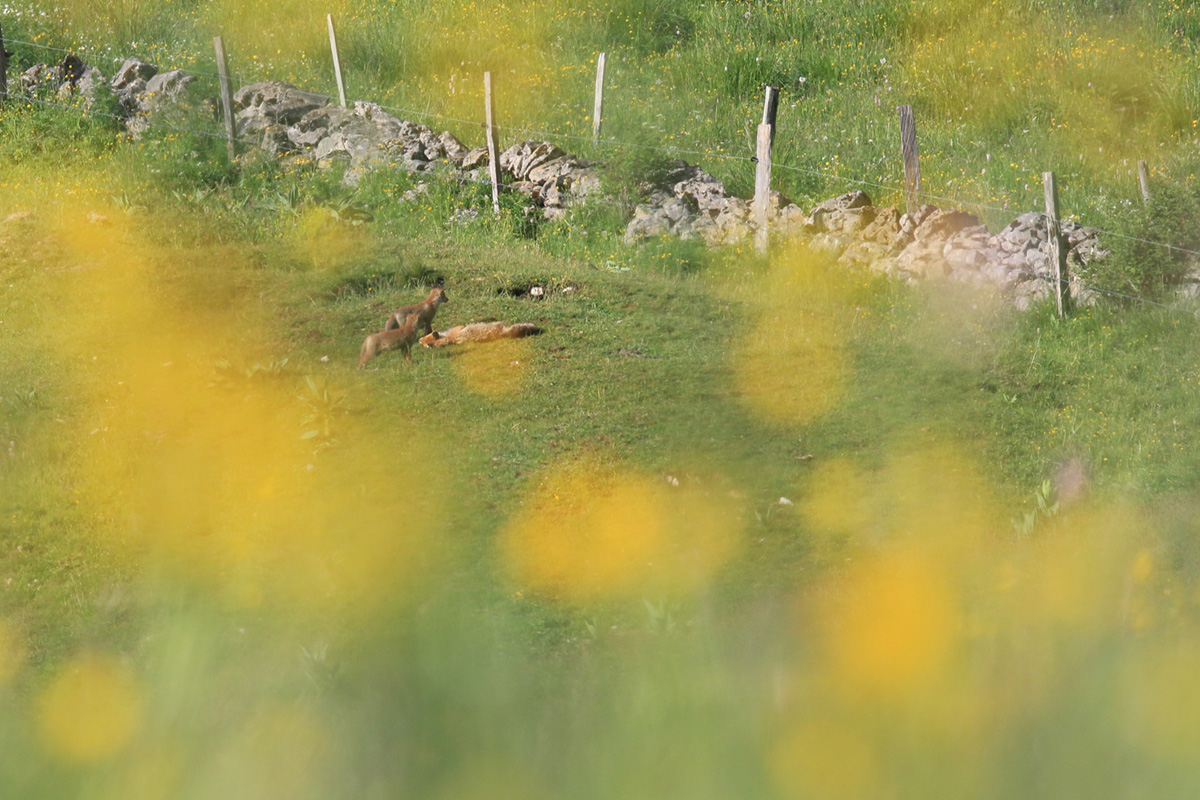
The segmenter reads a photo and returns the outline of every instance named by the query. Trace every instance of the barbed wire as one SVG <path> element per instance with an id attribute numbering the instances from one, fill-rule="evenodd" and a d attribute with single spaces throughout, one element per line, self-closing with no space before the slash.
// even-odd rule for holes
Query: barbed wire
<path id="1" fill-rule="evenodd" d="M 488 187 L 492 185 L 490 179 L 476 178 L 466 174 L 456 174 L 449 172 L 432 170 L 425 172 L 411 172 L 415 178 L 431 177 L 447 181 L 453 181 L 463 185 L 468 184 L 483 187 Z M 590 195 L 575 195 L 569 197 L 567 204 L 561 207 L 565 211 L 584 204 L 590 205 L 595 204 L 624 209 L 631 205 L 615 200 L 610 200 Z M 500 188 L 524 192 L 531 186 L 526 182 L 501 182 L 497 184 Z"/>
<path id="2" fill-rule="evenodd" d="M 1107 295 L 1162 308 L 1166 310 L 1191 316 L 1200 316 L 1200 309 L 1189 309 L 1178 306 L 1169 305 L 1142 297 L 1083 283 L 1076 279 L 1075 284 L 1081 288 L 1091 292 Z M 1052 287 L 1056 282 L 1062 285 L 1065 291 L 1069 293 L 1072 282 L 1069 278 L 1056 278 L 1052 275 L 1017 268 L 1016 274 L 1039 279 L 1044 281 Z"/>
<path id="3" fill-rule="evenodd" d="M 84 108 L 74 105 L 59 103 L 28 95 L 22 95 L 10 93 L 8 98 L 73 111 L 84 116 L 98 116 L 116 120 L 125 123 L 131 118 L 92 109 Z M 148 127 L 163 128 L 180 132 L 184 132 L 229 141 L 227 134 L 174 125 L 154 120 L 152 116 L 144 115 L 139 115 L 141 119 L 146 121 Z M 258 140 L 234 137 L 233 141 L 257 147 Z"/>
<path id="4" fill-rule="evenodd" d="M 777 168 L 816 175 L 835 181 L 841 181 L 849 184 L 875 187 L 903 194 L 905 189 L 901 186 L 868 181 L 781 164 L 773 164 L 773 168 Z M 1155 246 L 1186 254 L 1200 257 L 1200 251 L 1190 249 L 1167 243 L 1124 234 L 1095 226 L 1078 223 L 1081 227 L 1085 227 L 1099 234 Z M 923 199 L 937 200 L 953 204 L 958 207 L 968 207 L 1005 213 L 1012 213 L 1013 209 L 1006 207 L 999 207 L 957 198 L 940 196 L 921 191 L 918 195 Z M 1037 209 L 1032 209 L 1038 213 L 1045 213 Z"/>
<path id="5" fill-rule="evenodd" d="M 1200 310 L 1186 308 L 1167 304 L 1119 291 L 1096 286 L 1076 279 L 1074 285 L 1086 291 L 1158 307 L 1168 311 L 1194 316 L 1200 315 Z M 421 177 L 433 177 L 438 179 L 455 181 L 461 184 L 474 184 L 480 187 L 488 187 L 492 183 L 487 179 L 478 179 L 465 175 L 441 172 L 414 173 Z M 1054 282 L 1060 283 L 1066 292 L 1070 292 L 1072 285 L 1071 278 L 1060 278 L 1030 270 L 1018 268 L 1012 272 L 1018 275 L 1041 280 L 1053 287 Z M 578 201 L 582 203 L 606 205 L 612 207 L 626 208 L 628 204 L 591 196 L 579 196 Z M 527 187 L 519 183 L 502 183 L 498 184 L 501 188 L 521 190 Z M 564 211 L 570 209 L 569 205 L 563 207 Z"/>
<path id="6" fill-rule="evenodd" d="M 1076 279 L 1073 284 L 1083 290 L 1112 297 L 1116 297 L 1161 308 L 1170 312 L 1196 316 L 1200 315 L 1200 310 L 1171 305 L 1127 293 L 1101 287 Z M 1043 281 L 1051 286 L 1056 282 L 1060 283 L 1069 294 L 1073 283 L 1070 278 L 1056 278 L 1052 275 L 1019 268 L 1012 273 Z M 415 173 L 421 177 L 433 177 L 444 180 L 452 180 L 462 184 L 472 183 L 483 188 L 491 185 L 490 180 L 473 178 L 469 176 L 450 173 L 431 173 Z M 627 204 L 595 197 L 588 196 L 577 198 L 581 202 L 625 208 Z M 498 184 L 501 188 L 521 190 L 527 187 L 519 183 L 502 183 Z M 565 206 L 564 211 L 568 210 L 570 206 Z"/>
<path id="7" fill-rule="evenodd" d="M 634 148 L 674 155 L 689 155 L 707 159 L 753 163 L 757 158 L 732 154 L 623 141 L 605 137 L 597 139 L 576 134 L 553 132 L 520 126 L 496 125 L 498 130 L 520 135 L 573 140 L 616 148 Z M 867 180 L 783 163 L 773 163 L 772 168 L 808 175 L 832 182 L 880 189 L 902 195 L 906 189 L 900 185 Z M 1168 243 L 1129 235 L 1093 226 L 1086 226 L 1096 233 L 1199 257 L 1200 252 Z M 483 127 L 482 122 L 416 109 L 372 103 L 383 110 L 452 122 L 473 127 Z M 956 207 L 965 207 L 1010 214 L 1013 209 L 958 198 L 921 192 L 919 197 L 951 204 Z M 46 100 L 29 95 L 9 95 L 33 103 L 126 122 L 127 118 L 104 112 Z M 1076 282 L 1089 291 L 1190 314 L 1194 312 L 1126 293 Z M 148 126 L 225 140 L 231 139 L 226 134 L 154 121 L 145 117 Z M 490 181 L 479 181 L 469 177 L 430 171 L 413 173 L 420 176 L 455 180 L 461 184 L 470 183 L 490 185 Z M 63 53 L 75 53 L 79 51 L 15 39 L 7 38 L 7 42 Z M 589 197 L 586 202 L 626 209 L 631 204 Z M 196 70 L 178 69 L 182 73 L 220 79 L 219 75 Z M 519 183 L 501 183 L 499 188 L 520 190 L 528 187 Z M 253 146 L 259 145 L 257 140 L 234 136 L 233 141 Z M 1050 281 L 1055 279 L 1032 272 L 1019 271 L 1017 273 Z M 111 57 L 112 63 L 123 63 L 126 59 Z"/>
<path id="8" fill-rule="evenodd" d="M 1146 239 L 1119 233 L 1091 226 L 1087 226 L 1098 233 L 1113 237 L 1140 243 L 1153 245 L 1186 254 L 1196 256 L 1200 256 L 1200 251 L 1193 250 L 1166 243 Z"/>
<path id="9" fill-rule="evenodd" d="M 758 159 L 754 157 L 666 146 L 660 146 L 601 137 L 597 140 L 583 135 L 554 132 L 519 126 L 493 125 L 498 130 L 525 135 L 573 140 L 613 147 L 626 147 L 650 150 L 672 155 L 689 155 L 716 160 L 756 163 Z M 827 171 L 816 170 L 775 162 L 772 167 L 859 186 L 868 186 L 898 193 L 904 193 L 903 186 L 852 178 Z M 385 110 L 418 115 L 425 118 L 439 119 L 481 128 L 484 123 L 479 120 L 471 120 L 454 117 L 433 112 L 375 103 L 379 107 Z M 1012 209 L 953 197 L 935 195 L 923 191 L 920 195 L 924 198 L 1001 213 L 1009 213 Z"/>
<path id="10" fill-rule="evenodd" d="M 672 155 L 687 155 L 716 160 L 754 163 L 757 158 L 677 147 L 661 146 L 602 137 L 597 140 L 582 135 L 556 132 L 518 126 L 496 125 L 497 130 L 526 135 L 573 140 L 616 148 L 624 147 L 641 149 Z M 904 186 L 850 177 L 822 170 L 817 170 L 781 163 L 774 163 L 772 168 L 818 177 L 831 182 L 875 188 L 899 194 L 905 191 Z M 1012 212 L 1012 207 L 992 205 L 959 197 L 933 194 L 923 191 L 919 195 L 924 199 L 933 200 L 959 207 L 966 207 L 1003 214 Z M 411 108 L 373 103 L 381 109 L 477 127 L 484 125 L 481 121 L 461 118 Z M 1087 226 L 1105 235 L 1162 248 L 1190 255 L 1200 256 L 1200 252 L 1163 242 L 1132 236 L 1093 226 Z M 5 41 L 63 53 L 84 52 L 79 49 L 68 49 L 6 37 Z M 219 79 L 219 74 L 179 68 L 182 73 Z M 124 63 L 125 58 L 104 56 L 114 63 Z M 240 84 L 247 85 L 241 73 L 234 73 Z M 250 140 L 234 139 L 252 144 Z M 204 135 L 215 135 L 191 130 Z"/>
<path id="11" fill-rule="evenodd" d="M 714 160 L 756 163 L 755 157 L 675 147 L 652 145 L 602 137 L 597 141 L 582 135 L 553 132 L 525 127 L 495 125 L 497 130 L 526 135 L 574 140 L 612 147 L 627 147 L 654 151 L 670 155 L 690 155 Z M 810 169 L 776 162 L 772 167 L 823 178 L 830 181 L 882 189 L 897 193 L 903 193 L 905 187 L 849 177 L 830 172 Z M 1013 209 L 952 197 L 935 195 L 922 191 L 921 197 L 955 205 L 1002 213 L 1010 213 Z M 385 110 L 418 115 L 423 117 L 460 123 L 474 127 L 484 126 L 481 121 L 458 118 L 432 112 L 374 103 Z"/>
<path id="12" fill-rule="evenodd" d="M 621 141 L 615 139 L 602 137 L 595 139 L 583 135 L 551 132 L 515 126 L 495 126 L 500 130 L 506 130 L 516 133 L 535 136 L 563 138 L 601 145 L 627 147 L 653 150 L 675 155 L 694 155 L 700 157 L 722 160 L 730 160 L 755 163 L 755 158 L 735 155 L 731 153 L 716 153 L 709 151 L 702 151 L 676 147 L 649 145 L 641 143 Z"/>
<path id="13" fill-rule="evenodd" d="M 1141 303 L 1159 307 L 1172 312 L 1185 314 L 1191 316 L 1196 316 L 1200 315 L 1200 311 L 1169 305 L 1141 297 L 1120 292 L 1113 290 L 1109 290 L 1080 283 L 1080 286 L 1090 291 L 1121 298 Z"/>
<path id="14" fill-rule="evenodd" d="M 107 60 L 115 64 L 121 64 L 133 57 L 124 58 L 113 56 L 101 55 L 81 48 L 71 49 L 62 48 L 5 37 L 3 41 L 7 44 L 24 45 L 67 54 L 88 54 L 88 58 Z M 196 70 L 186 69 L 177 67 L 175 71 L 182 72 L 186 74 L 220 79 L 219 74 Z"/>
<path id="15" fill-rule="evenodd" d="M 114 114 L 46 100 L 26 95 L 10 95 L 10 98 L 72 111 L 85 116 L 99 116 L 124 122 L 127 118 Z M 430 170 L 428 171 L 412 171 L 412 175 L 422 178 L 429 177 L 446 180 L 452 180 L 462 184 L 492 185 L 490 179 L 478 179 L 466 174 L 455 174 Z M 155 121 L 150 117 L 144 117 L 149 127 L 163 128 L 180 132 L 185 132 L 225 140 L 229 140 L 225 134 L 169 124 Z M 626 208 L 631 204 L 594 197 L 588 197 L 587 202 L 614 207 Z M 530 187 L 529 183 L 520 181 L 511 183 L 503 181 L 496 185 L 503 189 L 524 190 Z M 235 137 L 234 141 L 250 145 L 257 145 L 257 140 Z M 584 195 L 577 195 L 572 199 L 581 201 Z M 574 204 L 569 202 L 564 211 Z"/>
<path id="16" fill-rule="evenodd" d="M 3 42 L 28 46 L 68 54 L 84 54 L 90 59 L 106 60 L 114 64 L 121 64 L 133 57 L 125 57 L 102 55 L 84 48 L 63 48 L 22 40 L 5 37 Z M 214 79 L 219 81 L 221 77 L 219 73 L 179 67 L 166 71 L 177 71 L 189 75 Z M 239 88 L 249 84 L 247 76 L 238 70 L 230 69 L 230 79 Z"/>
<path id="17" fill-rule="evenodd" d="M 411 114 L 427 118 L 432 118 L 441 119 L 474 127 L 484 127 L 483 121 L 477 119 L 471 120 L 453 117 L 432 112 L 387 105 L 370 101 L 360 101 L 371 103 L 386 111 L 394 111 L 406 114 Z"/>

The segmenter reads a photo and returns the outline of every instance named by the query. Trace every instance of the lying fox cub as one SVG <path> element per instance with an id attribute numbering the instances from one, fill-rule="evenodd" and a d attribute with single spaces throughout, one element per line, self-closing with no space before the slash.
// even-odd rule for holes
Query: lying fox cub
<path id="1" fill-rule="evenodd" d="M 387 331 L 399 328 L 404 324 L 409 315 L 414 314 L 418 316 L 418 328 L 423 327 L 426 334 L 432 333 L 432 321 L 440 305 L 449 301 L 443 287 L 436 287 L 430 293 L 425 301 L 399 308 L 390 315 L 383 330 Z"/>
<path id="2" fill-rule="evenodd" d="M 368 362 L 384 351 L 399 349 L 403 351 L 405 359 L 411 361 L 411 347 L 417 339 L 417 328 L 420 317 L 419 313 L 413 313 L 408 315 L 404 322 L 400 327 L 389 329 L 367 336 L 361 348 L 358 369 L 363 369 Z"/>
<path id="3" fill-rule="evenodd" d="M 426 347 L 438 347 L 457 344 L 487 342 L 505 338 L 520 338 L 542 333 L 542 329 L 531 323 L 517 323 L 510 326 L 502 322 L 489 322 L 455 326 L 443 332 L 432 332 L 420 338 L 420 343 Z"/>

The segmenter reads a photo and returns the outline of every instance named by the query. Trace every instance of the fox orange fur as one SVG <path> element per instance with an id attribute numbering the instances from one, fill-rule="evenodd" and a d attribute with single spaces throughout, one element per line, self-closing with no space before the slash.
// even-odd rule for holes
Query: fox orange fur
<path id="1" fill-rule="evenodd" d="M 542 329 L 531 323 L 517 323 L 509 326 L 502 322 L 489 322 L 455 326 L 443 332 L 432 332 L 420 338 L 420 343 L 426 347 L 437 347 L 468 343 L 488 342 L 504 338 L 520 338 L 540 334 Z"/>
<path id="2" fill-rule="evenodd" d="M 382 352 L 397 349 L 402 350 L 406 360 L 411 360 L 411 348 L 417 337 L 417 327 L 419 319 L 419 314 L 413 313 L 408 315 L 403 325 L 399 327 L 366 336 L 361 349 L 358 369 L 363 369 L 366 364 Z"/>
<path id="3" fill-rule="evenodd" d="M 449 301 L 443 288 L 439 286 L 434 288 L 423 302 L 402 307 L 392 313 L 385 324 L 384 330 L 387 331 L 401 327 L 409 316 L 414 314 L 418 316 L 418 327 L 423 327 L 426 334 L 432 333 L 432 321 L 440 305 Z"/>

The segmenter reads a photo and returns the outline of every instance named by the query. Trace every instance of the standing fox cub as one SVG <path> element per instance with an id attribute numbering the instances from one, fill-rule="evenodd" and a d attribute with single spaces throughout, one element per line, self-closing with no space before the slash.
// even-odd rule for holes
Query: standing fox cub
<path id="1" fill-rule="evenodd" d="M 402 350 L 406 360 L 411 360 L 411 348 L 417 337 L 417 328 L 420 317 L 419 313 L 412 313 L 407 316 L 402 326 L 366 336 L 361 349 L 358 369 L 363 369 L 366 364 L 382 352 L 397 349 Z"/>
<path id="2" fill-rule="evenodd" d="M 520 338 L 540 334 L 543 330 L 531 323 L 517 323 L 509 326 L 502 322 L 489 322 L 455 326 L 443 332 L 432 332 L 420 338 L 420 343 L 426 347 L 437 347 L 467 343 L 486 342 L 504 338 Z"/>
<path id="3" fill-rule="evenodd" d="M 423 302 L 402 307 L 393 312 L 386 322 L 384 332 L 399 328 L 404 324 L 409 315 L 418 315 L 417 326 L 424 328 L 426 334 L 432 333 L 432 321 L 439 306 L 443 303 L 448 302 L 448 298 L 443 288 L 439 286 L 434 288 Z"/>

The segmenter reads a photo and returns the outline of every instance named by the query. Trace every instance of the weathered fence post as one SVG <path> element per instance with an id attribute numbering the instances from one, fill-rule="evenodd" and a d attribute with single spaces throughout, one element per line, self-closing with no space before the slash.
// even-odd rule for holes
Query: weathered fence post
<path id="1" fill-rule="evenodd" d="M 905 174 L 904 178 L 906 209 L 910 214 L 916 211 L 920 204 L 921 183 L 919 161 L 919 154 L 915 122 L 911 105 L 898 106 L 901 133 L 902 157 Z"/>
<path id="2" fill-rule="evenodd" d="M 1141 192 L 1145 203 L 1149 204 L 1151 200 L 1151 194 L 1149 184 L 1149 176 L 1148 165 L 1145 160 L 1138 160 L 1138 175 Z"/>
<path id="3" fill-rule="evenodd" d="M 484 72 L 486 138 L 489 161 L 489 170 L 492 186 L 493 212 L 498 216 L 500 213 L 499 194 L 500 177 L 499 150 L 495 132 L 491 72 Z"/>
<path id="4" fill-rule="evenodd" d="M 779 98 L 779 88 L 768 86 L 765 89 L 765 97 L 762 124 L 771 125 L 771 142 L 773 147 Z"/>
<path id="5" fill-rule="evenodd" d="M 13 54 L 5 49 L 2 30 L 0 28 L 0 102 L 3 102 L 7 97 L 7 70 L 8 58 Z"/>
<path id="6" fill-rule="evenodd" d="M 1067 248 L 1062 235 L 1059 214 L 1058 195 L 1054 172 L 1044 172 L 1043 176 L 1047 221 L 1049 248 L 1049 254 L 1053 275 L 1057 313 L 1061 319 L 1069 311 L 1071 302 L 1067 261 Z"/>
<path id="7" fill-rule="evenodd" d="M 220 92 L 227 140 L 227 148 L 228 158 L 232 162 L 236 155 L 235 130 L 232 107 L 232 85 L 229 73 L 227 57 L 222 38 L 219 36 L 214 38 L 214 43 L 219 79 Z"/>
<path id="8" fill-rule="evenodd" d="M 768 251 L 768 218 L 770 191 L 772 137 L 773 139 L 773 124 L 759 124 L 757 131 L 757 163 L 755 183 L 755 193 L 753 211 L 757 227 L 755 241 L 756 252 L 760 255 L 766 255 Z"/>
<path id="9" fill-rule="evenodd" d="M 606 58 L 606 54 L 602 52 L 598 55 L 595 86 L 594 109 L 593 136 L 593 146 L 597 145 L 600 137 L 602 120 L 604 80 Z"/>
<path id="10" fill-rule="evenodd" d="M 347 104 L 344 83 L 336 37 L 334 22 L 331 14 L 327 14 L 327 22 L 335 74 L 338 90 L 340 104 L 344 109 Z"/>

